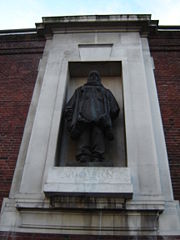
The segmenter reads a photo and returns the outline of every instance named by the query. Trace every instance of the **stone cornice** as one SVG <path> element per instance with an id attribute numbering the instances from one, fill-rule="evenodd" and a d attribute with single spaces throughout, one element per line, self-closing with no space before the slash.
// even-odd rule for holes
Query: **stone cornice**
<path id="1" fill-rule="evenodd" d="M 92 32 L 97 31 L 104 32 L 108 31 L 109 32 L 114 31 L 118 32 L 127 31 L 136 31 L 143 35 L 147 36 L 150 31 L 157 29 L 158 24 L 158 20 L 151 20 L 151 15 L 147 14 L 137 14 L 139 15 L 132 14 L 128 15 L 124 14 L 122 15 L 87 15 L 81 16 L 47 17 L 42 17 L 42 23 L 36 23 L 37 33 L 42 36 L 51 37 L 53 33 L 60 33 L 83 32 Z"/>

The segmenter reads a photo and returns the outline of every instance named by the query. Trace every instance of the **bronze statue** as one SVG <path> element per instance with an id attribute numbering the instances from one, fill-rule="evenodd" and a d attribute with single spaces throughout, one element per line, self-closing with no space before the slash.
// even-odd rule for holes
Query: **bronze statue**
<path id="1" fill-rule="evenodd" d="M 119 112 L 119 107 L 116 100 L 110 90 L 105 88 L 102 84 L 99 72 L 94 70 L 89 73 L 87 83 L 80 87 L 76 89 L 73 95 L 66 105 L 65 108 L 65 116 L 67 123 L 67 127 L 71 135 L 72 139 L 77 139 L 78 144 L 76 156 L 77 161 L 82 162 L 101 162 L 104 160 L 105 144 L 105 137 L 110 140 L 114 139 L 113 138 L 112 129 L 112 121 L 118 116 Z"/>

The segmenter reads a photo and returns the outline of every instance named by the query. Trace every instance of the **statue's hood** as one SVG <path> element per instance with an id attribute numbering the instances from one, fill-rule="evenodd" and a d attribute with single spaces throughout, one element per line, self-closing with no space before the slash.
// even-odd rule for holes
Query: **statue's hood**
<path id="1" fill-rule="evenodd" d="M 95 70 L 94 70 L 90 72 L 88 76 L 87 83 L 84 85 L 98 86 L 102 86 L 101 82 L 101 78 L 99 72 Z"/>

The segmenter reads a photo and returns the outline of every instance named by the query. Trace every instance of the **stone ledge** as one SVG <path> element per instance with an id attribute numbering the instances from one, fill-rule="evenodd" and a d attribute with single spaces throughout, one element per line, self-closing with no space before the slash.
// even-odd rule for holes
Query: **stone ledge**
<path id="1" fill-rule="evenodd" d="M 69 211 L 69 209 L 47 209 L 45 205 L 41 204 L 39 200 L 37 203 L 33 202 L 29 202 L 29 207 L 27 202 L 19 202 L 19 207 L 22 207 L 18 212 L 16 208 L 12 209 L 12 204 L 16 202 L 11 200 L 6 199 L 6 205 L 4 201 L 4 205 L 7 206 L 3 208 L 1 221 L 0 222 L 0 231 L 8 231 L 12 230 L 16 232 L 28 232 L 26 231 L 45 233 L 47 232 L 52 233 L 65 233 L 69 231 L 73 233 L 86 234 L 97 234 L 101 227 L 101 235 L 123 234 L 123 232 L 130 233 L 129 231 L 135 231 L 137 235 L 137 233 L 143 233 L 143 231 L 149 231 L 151 234 L 158 229 L 158 221 L 159 211 L 130 211 L 125 211 L 120 209 L 115 210 L 105 209 L 87 210 L 77 209 L 73 211 Z M 37 205 L 41 205 L 41 209 L 37 208 Z M 8 207 L 9 203 L 11 207 Z"/>
<path id="2" fill-rule="evenodd" d="M 33 200 L 21 199 L 17 199 L 13 201 L 11 201 L 7 200 L 5 204 L 5 208 L 12 209 L 16 208 L 19 210 L 31 210 L 35 209 L 38 210 L 46 210 L 50 211 L 53 209 L 66 209 L 70 208 L 79 209 L 105 209 L 103 210 L 112 209 L 121 209 L 133 212 L 134 211 L 155 211 L 162 212 L 165 208 L 165 203 L 166 202 L 157 200 L 151 201 L 141 200 L 143 201 L 133 200 L 127 200 L 123 198 L 117 197 L 90 197 L 82 196 L 84 197 L 76 196 L 51 196 L 50 199 L 39 200 L 35 199 Z"/>

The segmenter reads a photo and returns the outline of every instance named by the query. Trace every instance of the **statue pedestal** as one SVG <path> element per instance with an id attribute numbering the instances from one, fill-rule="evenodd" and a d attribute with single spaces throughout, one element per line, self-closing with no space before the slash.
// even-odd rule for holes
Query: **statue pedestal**
<path id="1" fill-rule="evenodd" d="M 132 198 L 133 190 L 131 181 L 130 172 L 129 168 L 111 167 L 54 167 L 49 170 L 47 181 L 44 186 L 44 191 L 47 196 L 87 196 L 96 197 L 94 196 L 101 197 L 119 197 L 128 199 Z"/>

